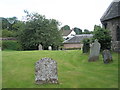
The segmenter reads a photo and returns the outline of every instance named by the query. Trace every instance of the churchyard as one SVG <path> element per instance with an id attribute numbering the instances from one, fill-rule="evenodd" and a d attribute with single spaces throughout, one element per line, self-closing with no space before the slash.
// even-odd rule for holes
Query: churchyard
<path id="1" fill-rule="evenodd" d="M 3 29 L 2 32 L 2 39 L 0 36 L 0 49 L 2 53 L 2 80 L 2 88 L 118 88 L 118 67 L 119 60 L 118 56 L 120 55 L 120 49 L 119 44 L 120 46 L 120 24 L 118 23 L 120 20 L 120 15 L 118 15 L 118 9 L 120 4 L 120 0 L 114 0 L 110 5 L 106 12 L 100 20 L 102 24 L 102 28 L 100 25 L 94 25 L 93 31 L 90 31 L 84 28 L 84 32 L 79 28 L 75 27 L 71 29 L 69 25 L 66 25 L 58 29 L 60 22 L 55 19 L 48 19 L 43 15 L 36 13 L 30 13 L 26 10 L 24 10 L 25 14 L 26 14 L 25 18 L 26 18 L 25 22 L 17 19 L 17 17 L 7 18 L 0 18 L 4 24 L 2 24 Z"/>
<path id="2" fill-rule="evenodd" d="M 84 53 L 83 54 L 81 50 L 64 50 L 56 51 L 40 50 L 36 50 L 34 51 L 2 51 L 2 87 L 5 88 L 118 88 L 118 54 L 114 52 L 112 52 L 112 54 L 113 62 L 111 62 L 108 64 L 104 64 L 103 60 L 102 53 L 99 54 L 99 60 L 98 60 L 94 62 L 88 62 L 89 54 Z M 59 84 L 36 84 L 35 79 L 35 63 L 42 59 L 42 58 L 46 57 L 51 58 L 57 62 L 58 83 Z"/>

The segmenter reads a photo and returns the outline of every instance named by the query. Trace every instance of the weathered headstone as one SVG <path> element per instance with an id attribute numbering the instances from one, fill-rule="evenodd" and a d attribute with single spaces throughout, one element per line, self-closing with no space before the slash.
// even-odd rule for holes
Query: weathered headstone
<path id="1" fill-rule="evenodd" d="M 101 46 L 97 39 L 96 39 L 94 43 L 91 45 L 90 50 L 90 55 L 88 61 L 95 61 L 99 59 L 100 48 Z"/>
<path id="2" fill-rule="evenodd" d="M 52 47 L 50 46 L 49 45 L 48 50 L 52 50 Z"/>
<path id="3" fill-rule="evenodd" d="M 103 62 L 106 64 L 112 61 L 113 61 L 112 58 L 112 56 L 109 50 L 104 50 L 102 54 L 103 58 Z"/>
<path id="4" fill-rule="evenodd" d="M 88 53 L 90 48 L 90 44 L 86 43 L 88 44 L 84 43 L 82 49 L 83 53 Z"/>
<path id="5" fill-rule="evenodd" d="M 42 59 L 36 62 L 35 67 L 35 80 L 36 84 L 45 84 L 50 83 L 55 84 L 53 83 L 57 84 L 58 82 L 57 67 L 57 62 L 53 60 L 50 58 L 42 58 Z"/>
<path id="6" fill-rule="evenodd" d="M 39 43 L 38 50 L 42 50 L 42 45 L 40 44 Z"/>

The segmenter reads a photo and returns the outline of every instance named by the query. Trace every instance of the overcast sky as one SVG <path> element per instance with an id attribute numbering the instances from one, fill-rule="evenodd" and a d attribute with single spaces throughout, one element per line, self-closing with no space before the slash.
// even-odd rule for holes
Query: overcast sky
<path id="1" fill-rule="evenodd" d="M 63 24 L 60 26 L 69 25 L 71 29 L 72 28 L 77 27 L 83 29 L 81 30 L 87 29 L 91 31 L 96 23 L 96 25 L 102 24 L 100 23 L 100 19 L 105 11 L 113 0 L 0 0 L 0 17 L 11 17 L 15 16 L 19 18 L 21 20 L 23 15 L 25 17 L 24 10 L 28 10 L 30 12 L 37 12 L 42 15 L 44 15 L 48 18 L 52 18 L 57 20 Z"/>

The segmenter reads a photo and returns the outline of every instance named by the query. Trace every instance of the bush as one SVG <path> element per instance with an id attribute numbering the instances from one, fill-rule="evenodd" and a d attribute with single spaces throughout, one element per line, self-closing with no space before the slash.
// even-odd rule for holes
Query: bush
<path id="1" fill-rule="evenodd" d="M 5 50 L 22 50 L 22 47 L 21 46 L 17 41 L 13 40 L 3 40 L 2 43 L 2 49 Z"/>
<path id="2" fill-rule="evenodd" d="M 93 40 L 98 39 L 98 40 L 101 45 L 101 50 L 109 49 L 110 51 L 111 47 L 111 41 L 110 30 L 104 29 L 106 28 L 101 28 L 101 26 L 99 26 L 95 25 L 94 30 L 94 31 L 93 35 L 94 33 Z"/>

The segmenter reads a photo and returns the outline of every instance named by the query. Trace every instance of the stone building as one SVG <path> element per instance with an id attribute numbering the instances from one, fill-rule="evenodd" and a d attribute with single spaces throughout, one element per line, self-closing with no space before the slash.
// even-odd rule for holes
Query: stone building
<path id="1" fill-rule="evenodd" d="M 114 51 L 118 51 L 116 52 L 120 51 L 120 0 L 113 0 L 113 1 L 108 8 L 101 18 L 100 20 L 101 20 L 103 27 L 111 31 L 112 41 L 112 50 Z"/>

